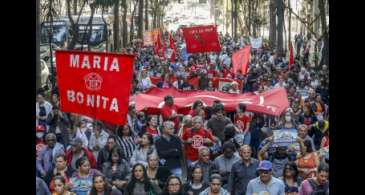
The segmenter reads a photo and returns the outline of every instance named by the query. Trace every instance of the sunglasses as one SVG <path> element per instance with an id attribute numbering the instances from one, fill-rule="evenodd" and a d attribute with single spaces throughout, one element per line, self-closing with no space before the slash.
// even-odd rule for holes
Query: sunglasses
<path id="1" fill-rule="evenodd" d="M 266 174 L 266 175 L 270 173 L 272 171 L 270 170 L 259 170 L 259 174 Z"/>

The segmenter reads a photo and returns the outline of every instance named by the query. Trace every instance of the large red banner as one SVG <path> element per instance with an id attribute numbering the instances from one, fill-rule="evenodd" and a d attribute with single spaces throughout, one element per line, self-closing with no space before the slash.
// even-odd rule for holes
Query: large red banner
<path id="1" fill-rule="evenodd" d="M 225 110 L 229 112 L 234 111 L 237 107 L 238 103 L 242 102 L 246 104 L 248 111 L 267 114 L 277 116 L 281 115 L 289 105 L 286 90 L 283 88 L 278 88 L 270 90 L 260 94 L 249 93 L 241 94 L 231 94 L 214 91 L 185 91 L 181 92 L 173 88 L 166 89 L 152 88 L 148 92 L 139 94 L 133 98 L 137 111 L 146 111 L 151 114 L 159 114 L 161 109 L 164 104 L 164 97 L 171 94 L 174 98 L 174 104 L 179 108 L 178 113 L 187 114 L 193 104 L 197 100 L 201 100 L 205 106 L 212 106 L 215 100 L 219 100 L 225 105 Z"/>
<path id="2" fill-rule="evenodd" d="M 124 55 L 113 53 L 74 51 L 62 51 L 58 50 L 56 54 L 57 80 L 59 89 L 61 110 L 65 112 L 70 112 L 77 113 L 116 124 L 124 124 L 128 110 L 129 97 L 132 84 L 132 79 L 134 55 Z"/>
<path id="3" fill-rule="evenodd" d="M 187 51 L 188 53 L 207 52 L 217 52 L 221 51 L 221 47 L 218 39 L 217 28 L 215 25 L 208 25 L 206 26 L 198 26 L 187 28 L 183 28 L 183 35 L 185 39 Z"/>
<path id="4" fill-rule="evenodd" d="M 249 45 L 232 54 L 232 58 L 233 72 L 236 74 L 238 70 L 241 70 L 242 75 L 246 75 L 248 70 L 248 68 L 250 61 L 250 56 L 251 46 Z"/>

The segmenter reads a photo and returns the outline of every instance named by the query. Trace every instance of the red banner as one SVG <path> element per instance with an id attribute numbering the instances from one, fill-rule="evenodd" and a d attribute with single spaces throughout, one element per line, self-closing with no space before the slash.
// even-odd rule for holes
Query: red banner
<path id="1" fill-rule="evenodd" d="M 134 55 L 124 55 L 111 53 L 76 51 L 56 51 L 57 78 L 60 96 L 61 111 L 66 112 L 70 112 L 77 113 L 116 124 L 124 124 L 127 112 L 132 79 Z"/>
<path id="2" fill-rule="evenodd" d="M 209 52 L 217 52 L 221 51 L 221 47 L 218 38 L 217 29 L 215 25 L 209 25 L 207 26 L 198 26 L 187 28 L 183 28 L 183 34 L 185 39 L 187 50 L 188 53 Z"/>
<path id="3" fill-rule="evenodd" d="M 234 53 L 233 52 L 232 58 L 233 70 L 234 74 L 237 74 L 237 71 L 240 70 L 241 70 L 242 74 L 245 75 L 247 74 L 247 72 L 250 60 L 250 55 L 251 45 L 247 46 Z"/>
<path id="4" fill-rule="evenodd" d="M 293 49 L 291 41 L 289 44 L 289 62 L 288 67 L 289 65 L 289 71 L 294 63 L 294 60 Z"/>
<path id="5" fill-rule="evenodd" d="M 238 103 L 242 102 L 246 104 L 248 111 L 267 114 L 277 116 L 281 115 L 289 105 L 286 90 L 283 88 L 278 88 L 270 90 L 258 95 L 252 93 L 240 94 L 231 94 L 219 92 L 205 91 L 185 91 L 181 92 L 173 88 L 165 89 L 153 88 L 143 94 L 138 94 L 134 99 L 137 111 L 143 111 L 145 108 L 148 114 L 159 114 L 161 109 L 164 104 L 164 97 L 171 94 L 174 98 L 174 103 L 178 108 L 179 113 L 186 114 L 196 100 L 201 100 L 205 106 L 212 106 L 215 100 L 219 100 L 225 105 L 225 110 L 229 112 L 234 111 L 237 107 Z"/>

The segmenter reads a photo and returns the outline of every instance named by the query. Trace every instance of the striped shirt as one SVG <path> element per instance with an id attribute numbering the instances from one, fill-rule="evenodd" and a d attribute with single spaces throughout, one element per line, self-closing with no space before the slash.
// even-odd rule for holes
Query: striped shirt
<path id="1" fill-rule="evenodd" d="M 136 149 L 136 145 L 133 137 L 131 136 L 123 138 L 118 136 L 117 138 L 117 142 L 120 147 L 122 148 L 123 156 L 125 159 L 126 161 L 127 159 L 128 163 L 131 158 L 135 149 Z"/>

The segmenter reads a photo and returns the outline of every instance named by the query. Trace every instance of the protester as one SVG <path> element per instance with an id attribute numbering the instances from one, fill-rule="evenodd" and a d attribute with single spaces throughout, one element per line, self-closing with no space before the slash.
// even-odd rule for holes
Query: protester
<path id="1" fill-rule="evenodd" d="M 37 169 L 43 178 L 45 178 L 48 172 L 53 169 L 55 161 L 56 156 L 59 154 L 64 154 L 64 148 L 62 144 L 56 142 L 56 135 L 53 133 L 48 133 L 45 138 L 47 146 L 44 147 L 42 151 L 40 151 L 40 153 L 38 157 L 36 165 Z"/>
<path id="2" fill-rule="evenodd" d="M 77 168 L 77 161 L 81 158 L 86 156 L 91 166 L 91 168 L 96 168 L 96 160 L 93 154 L 86 148 L 82 146 L 82 140 L 79 138 L 74 138 L 71 142 L 71 148 L 66 152 L 67 164 L 72 167 L 72 169 L 76 170 Z"/>
<path id="3" fill-rule="evenodd" d="M 46 184 L 41 178 L 37 177 L 36 178 L 36 195 L 51 195 L 51 194 Z"/>
<path id="4" fill-rule="evenodd" d="M 208 187 L 208 183 L 203 182 L 203 169 L 201 166 L 197 165 L 196 165 L 192 167 L 191 172 L 191 173 L 188 177 L 188 181 L 184 186 L 184 190 L 190 195 L 198 195 Z"/>
<path id="5" fill-rule="evenodd" d="M 282 179 L 285 185 L 285 194 L 288 195 L 297 195 L 300 182 L 299 183 L 298 176 L 298 170 L 296 164 L 292 162 L 290 162 L 286 164 L 284 169 L 283 176 L 279 179 Z"/>
<path id="6" fill-rule="evenodd" d="M 232 167 L 227 189 L 229 190 L 232 195 L 237 195 L 246 194 L 246 189 L 247 185 L 251 179 L 257 177 L 257 168 L 259 165 L 259 163 L 257 159 L 251 158 L 252 152 L 251 147 L 247 145 L 242 145 L 239 150 L 239 155 L 240 153 L 241 160 L 233 164 Z"/>
<path id="7" fill-rule="evenodd" d="M 128 178 L 130 177 L 130 166 L 127 161 L 125 161 L 122 157 L 122 152 L 120 148 L 116 147 L 112 149 L 112 150 L 108 160 L 102 164 L 102 172 L 105 177 L 106 181 L 114 186 L 119 189 L 123 189 L 126 186 Z"/>
<path id="8" fill-rule="evenodd" d="M 107 137 L 107 142 L 105 146 L 102 148 L 98 154 L 97 161 L 97 169 L 101 170 L 102 166 L 104 162 L 109 161 L 107 160 L 111 158 L 110 157 L 111 153 L 114 148 L 119 148 L 121 151 L 121 147 L 115 143 L 117 142 L 116 139 L 117 139 L 116 136 L 112 135 L 109 135 L 108 139 Z"/>
<path id="9" fill-rule="evenodd" d="M 59 176 L 63 177 L 64 181 L 64 185 L 68 185 L 69 183 L 70 178 L 71 178 L 74 171 L 70 166 L 67 166 L 66 156 L 64 154 L 60 154 L 56 156 L 55 161 L 56 159 L 55 168 L 49 171 L 46 176 L 45 181 L 49 186 L 50 191 L 53 192 L 54 192 L 55 188 L 54 183 L 54 178 L 55 176 Z"/>
<path id="10" fill-rule="evenodd" d="M 57 142 L 58 142 L 64 145 L 65 148 L 69 143 L 69 132 L 70 124 L 68 118 L 65 114 L 61 112 L 57 106 L 53 106 L 52 111 L 48 116 L 47 121 L 48 126 L 49 124 L 49 132 L 55 133 L 56 134 Z"/>
<path id="11" fill-rule="evenodd" d="M 310 178 L 303 181 L 300 186 L 298 195 L 302 195 L 321 194 L 328 195 L 329 193 L 329 183 L 328 179 L 329 173 L 329 169 L 327 164 L 321 164 L 318 168 L 317 172 L 318 172 L 317 176 L 314 178 Z"/>
<path id="12" fill-rule="evenodd" d="M 192 170 L 193 167 L 198 165 L 198 166 L 202 167 L 203 171 L 203 182 L 208 183 L 210 175 L 214 173 L 218 172 L 217 166 L 210 159 L 210 152 L 208 147 L 202 146 L 201 146 L 198 151 L 199 155 L 199 159 L 196 161 L 192 162 L 190 166 L 189 167 L 189 175 L 191 174 Z"/>
<path id="13" fill-rule="evenodd" d="M 174 123 L 170 121 L 165 121 L 162 128 L 163 130 L 163 134 L 157 139 L 155 144 L 157 151 L 159 157 L 162 164 L 168 168 L 174 175 L 181 176 L 182 172 L 181 173 L 182 169 L 181 170 L 182 165 L 181 160 L 182 162 L 182 144 L 180 138 L 174 135 Z"/>
<path id="14" fill-rule="evenodd" d="M 173 176 L 169 176 L 166 182 L 166 183 L 163 193 L 162 191 L 162 195 L 187 195 L 183 188 L 183 185 L 180 178 L 176 176 L 172 175 Z"/>
<path id="15" fill-rule="evenodd" d="M 77 194 L 75 195 L 87 195 L 90 191 L 92 187 L 93 183 L 93 177 L 98 174 L 102 174 L 98 170 L 91 168 L 90 163 L 87 157 L 80 157 L 76 162 L 76 170 L 73 174 L 70 180 L 71 191 L 75 193 Z"/>
<path id="16" fill-rule="evenodd" d="M 36 116 L 37 120 L 36 121 L 36 125 L 42 125 L 46 127 L 47 125 L 47 119 L 49 114 L 51 113 L 52 109 L 52 104 L 47 101 L 42 93 L 40 93 L 37 95 L 36 112 Z M 46 132 L 48 132 L 48 128 L 46 128 Z"/>
<path id="17" fill-rule="evenodd" d="M 214 161 L 215 166 L 216 166 L 219 173 L 222 177 L 222 186 L 226 188 L 226 186 L 228 183 L 228 179 L 231 173 L 232 168 L 233 164 L 234 164 L 240 160 L 240 158 L 239 156 L 234 154 L 236 150 L 234 143 L 230 142 L 226 142 L 223 146 L 223 154 L 217 157 Z"/>
<path id="18" fill-rule="evenodd" d="M 122 195 L 122 194 L 118 189 L 114 188 L 108 184 L 104 176 L 100 175 L 95 175 L 93 178 L 93 183 L 91 191 L 90 191 L 89 195 L 100 195 L 98 194 L 107 195 Z"/>
<path id="19" fill-rule="evenodd" d="M 143 164 L 146 167 L 148 163 L 147 162 L 147 156 L 153 153 L 157 153 L 157 152 L 154 145 L 154 141 L 152 135 L 148 133 L 144 133 L 142 137 L 138 148 L 135 150 L 134 151 L 130 161 L 131 166 L 132 166 L 137 163 Z"/>
<path id="20" fill-rule="evenodd" d="M 126 125 L 120 126 L 117 129 L 117 144 L 121 147 L 123 152 L 123 156 L 127 162 L 129 162 L 133 154 L 133 153 L 137 147 L 135 136 L 133 134 L 129 125 L 128 124 L 124 124 Z"/>
<path id="21" fill-rule="evenodd" d="M 247 188 L 246 195 L 260 194 L 265 193 L 272 195 L 285 195 L 285 186 L 283 182 L 279 179 L 272 176 L 272 163 L 269 161 L 264 160 L 260 162 L 259 166 L 257 169 L 259 172 L 259 177 L 253 179 L 248 183 Z"/>
<path id="22" fill-rule="evenodd" d="M 132 176 L 126 188 L 125 194 L 128 195 L 136 195 L 134 194 L 143 195 L 155 194 L 159 194 L 161 193 L 161 189 L 156 185 L 149 180 L 146 171 L 145 167 L 141 164 L 138 163 L 133 166 L 132 171 Z"/>
<path id="23" fill-rule="evenodd" d="M 300 177 L 304 180 L 305 179 L 310 178 L 316 175 L 316 171 L 319 164 L 320 163 L 319 158 L 317 154 L 313 149 L 311 146 L 311 142 L 308 140 L 306 140 L 303 142 L 304 146 L 303 153 L 301 154 L 295 162 L 297 164 L 299 172 Z"/>
<path id="24" fill-rule="evenodd" d="M 171 174 L 170 170 L 164 166 L 160 166 L 159 163 L 159 158 L 157 154 L 155 153 L 153 153 L 147 156 L 148 167 L 147 165 L 147 175 L 150 180 L 156 184 L 157 184 L 162 190 L 165 185 L 167 179 Z"/>
<path id="25" fill-rule="evenodd" d="M 221 180 L 221 176 L 218 174 L 214 174 L 210 176 L 209 183 L 209 187 L 199 194 L 200 195 L 229 195 L 230 193 L 228 191 L 221 187 L 222 185 Z"/>
<path id="26" fill-rule="evenodd" d="M 227 124 L 231 123 L 231 120 L 227 117 L 225 115 L 224 111 L 224 107 L 222 104 L 218 104 L 214 109 L 214 114 L 216 115 L 210 118 L 212 119 L 209 119 L 207 124 L 207 128 L 211 130 L 212 134 L 216 137 L 221 141 L 224 140 L 224 129 Z"/>
<path id="27" fill-rule="evenodd" d="M 68 191 L 66 185 L 64 177 L 60 176 L 56 176 L 54 179 L 54 187 L 55 189 L 53 193 L 51 194 L 54 195 L 75 195 L 75 193 Z"/>
<path id="28" fill-rule="evenodd" d="M 183 143 L 185 144 L 185 157 L 187 161 L 188 165 L 189 165 L 194 161 L 198 160 L 198 149 L 202 146 L 206 145 L 207 146 L 212 146 L 214 141 L 213 137 L 211 132 L 203 128 L 202 119 L 200 116 L 194 116 L 192 120 L 192 128 L 185 131 L 184 132 L 182 136 Z"/>
<path id="29" fill-rule="evenodd" d="M 103 130 L 102 125 L 100 122 L 97 122 L 90 138 L 89 145 L 90 150 L 94 155 L 95 158 L 99 157 L 98 156 L 99 151 L 106 145 L 109 134 L 105 131 Z"/>

